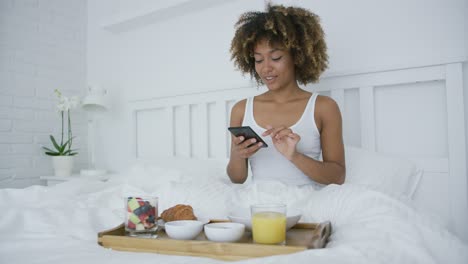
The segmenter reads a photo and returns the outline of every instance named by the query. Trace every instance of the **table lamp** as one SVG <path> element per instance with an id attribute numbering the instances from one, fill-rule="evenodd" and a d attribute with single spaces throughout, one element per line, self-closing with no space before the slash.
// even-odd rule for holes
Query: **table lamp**
<path id="1" fill-rule="evenodd" d="M 81 170 L 79 174 L 86 176 L 97 176 L 102 175 L 107 173 L 106 170 L 100 169 L 96 169 L 95 160 L 95 154 L 96 127 L 95 127 L 99 114 L 104 112 L 108 110 L 108 106 L 106 98 L 107 91 L 96 85 L 90 86 L 88 88 L 88 92 L 82 102 L 82 107 L 88 114 L 88 164 L 89 168 Z"/>

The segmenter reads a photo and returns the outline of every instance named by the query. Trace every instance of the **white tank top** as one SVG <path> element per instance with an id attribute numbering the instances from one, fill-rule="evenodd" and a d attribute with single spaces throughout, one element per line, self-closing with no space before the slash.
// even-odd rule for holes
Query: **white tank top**
<path id="1" fill-rule="evenodd" d="M 285 184 L 292 185 L 297 185 L 312 184 L 319 188 L 323 185 L 314 181 L 307 176 L 292 163 L 288 160 L 280 153 L 276 149 L 273 144 L 270 136 L 261 138 L 268 144 L 268 148 L 262 148 L 249 159 L 252 172 L 252 179 L 254 182 L 265 181 L 279 181 Z M 309 100 L 299 121 L 290 127 L 294 132 L 301 136 L 301 138 L 296 147 L 297 151 L 314 159 L 319 159 L 321 152 L 320 134 L 316 125 L 314 116 L 315 104 L 318 93 L 313 93 Z M 247 98 L 243 122 L 242 125 L 251 127 L 259 136 L 266 130 L 257 124 L 253 115 L 253 97 Z"/>

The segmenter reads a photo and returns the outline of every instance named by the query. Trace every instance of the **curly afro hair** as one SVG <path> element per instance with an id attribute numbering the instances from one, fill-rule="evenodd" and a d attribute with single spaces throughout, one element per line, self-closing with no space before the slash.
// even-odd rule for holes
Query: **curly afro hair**
<path id="1" fill-rule="evenodd" d="M 251 77 L 255 78 L 258 84 L 263 84 L 262 80 L 255 70 L 255 61 L 253 55 L 253 50 L 256 44 L 262 40 L 267 40 L 269 43 L 278 44 L 288 49 L 292 55 L 295 66 L 296 81 L 304 85 L 311 82 L 317 82 L 321 74 L 327 69 L 328 61 L 327 48 L 319 17 L 313 13 L 303 8 L 295 7 L 285 7 L 281 5 L 274 5 L 268 4 L 265 12 L 247 12 L 241 15 L 238 21 L 235 25 L 236 31 L 231 43 L 231 60 L 233 60 L 236 67 L 244 74 L 249 73 Z"/>

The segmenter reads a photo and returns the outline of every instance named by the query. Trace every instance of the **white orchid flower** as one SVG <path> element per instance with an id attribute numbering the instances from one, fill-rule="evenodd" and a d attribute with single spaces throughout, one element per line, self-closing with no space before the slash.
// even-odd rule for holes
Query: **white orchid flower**
<path id="1" fill-rule="evenodd" d="M 80 103 L 79 97 L 75 96 L 73 96 L 69 98 L 62 95 L 59 90 L 55 90 L 55 92 L 59 98 L 59 102 L 57 105 L 57 107 L 58 111 L 62 112 L 63 111 L 69 111 L 69 110 L 77 108 Z"/>
<path id="2" fill-rule="evenodd" d="M 59 103 L 57 106 L 57 110 L 60 112 L 66 111 L 66 107 L 63 103 Z"/>
<path id="3" fill-rule="evenodd" d="M 59 102 L 57 106 L 58 107 L 60 111 L 68 111 L 70 108 L 70 100 L 66 97 L 62 96 L 59 101 Z"/>
<path id="4" fill-rule="evenodd" d="M 77 154 L 76 150 L 72 150 L 72 140 L 73 138 L 71 126 L 71 119 L 70 110 L 77 107 L 80 103 L 79 98 L 75 96 L 69 98 L 62 95 L 59 89 L 55 89 L 54 92 L 58 98 L 57 110 L 60 112 L 61 118 L 61 136 L 60 141 L 56 140 L 51 134 L 50 136 L 51 140 L 55 149 L 51 149 L 46 147 L 43 147 L 45 151 L 46 155 L 57 156 L 73 156 Z M 64 140 L 64 131 L 65 123 L 67 126 L 67 136 L 69 138 Z"/>

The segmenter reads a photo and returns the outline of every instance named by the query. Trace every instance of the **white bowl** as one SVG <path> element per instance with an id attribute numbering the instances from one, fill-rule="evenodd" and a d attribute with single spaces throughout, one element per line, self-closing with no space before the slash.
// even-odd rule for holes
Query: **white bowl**
<path id="1" fill-rule="evenodd" d="M 250 210 L 248 209 L 236 209 L 238 210 L 231 212 L 229 216 L 228 214 L 228 219 L 232 221 L 232 222 L 244 224 L 246 229 L 251 232 L 252 223 L 251 225 L 251 219 Z M 298 210 L 294 209 L 287 209 L 287 218 L 286 229 L 288 230 L 298 223 L 302 215 Z"/>
<path id="2" fill-rule="evenodd" d="M 204 226 L 204 231 L 207 238 L 212 241 L 221 242 L 234 242 L 242 238 L 243 234 L 244 234 L 245 228 L 244 224 L 237 223 L 223 222 L 218 223 L 214 223 L 208 224 Z"/>
<path id="3" fill-rule="evenodd" d="M 196 220 L 176 220 L 178 221 L 173 221 L 165 223 L 165 230 L 167 234 L 170 238 L 181 240 L 190 240 L 195 238 L 199 235 L 203 228 L 204 223 L 200 221 Z"/>
<path id="4" fill-rule="evenodd" d="M 158 228 L 164 230 L 165 228 L 165 224 L 166 222 L 162 219 L 158 219 Z M 198 218 L 197 221 L 199 221 L 203 223 L 204 224 L 206 224 L 210 222 L 210 219 L 206 218 Z"/>

